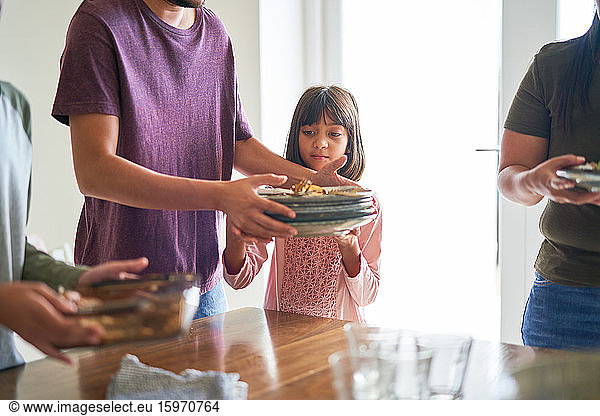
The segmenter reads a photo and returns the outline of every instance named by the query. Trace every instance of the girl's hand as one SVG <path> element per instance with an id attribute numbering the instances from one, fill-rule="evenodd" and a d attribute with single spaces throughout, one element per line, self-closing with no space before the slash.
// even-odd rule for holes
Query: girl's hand
<path id="1" fill-rule="evenodd" d="M 346 234 L 334 236 L 334 237 L 341 251 L 345 248 L 351 248 L 354 244 L 358 244 L 358 237 L 360 234 L 360 228 L 358 227 L 351 230 Z"/>
<path id="2" fill-rule="evenodd" d="M 226 224 L 226 245 L 223 254 L 224 265 L 227 272 L 232 275 L 236 275 L 239 274 L 244 264 L 246 255 L 246 242 L 243 236 L 235 232 L 235 227 L 227 215 Z"/>
<path id="3" fill-rule="evenodd" d="M 138 277 L 134 273 L 138 273 L 145 269 L 148 265 L 148 258 L 142 257 L 137 259 L 129 260 L 113 261 L 104 263 L 89 269 L 80 276 L 78 283 L 78 287 L 89 286 L 94 283 L 110 280 L 116 280 L 137 279 Z"/>
<path id="4" fill-rule="evenodd" d="M 600 205 L 600 192 L 589 192 L 574 190 L 575 184 L 573 181 L 557 176 L 555 172 L 559 169 L 581 164 L 585 162 L 585 158 L 580 156 L 570 154 L 554 157 L 542 163 L 527 172 L 525 180 L 527 185 L 531 191 L 540 195 L 545 196 L 558 203 L 568 203 L 577 205 L 588 204 L 588 203 Z"/>
<path id="5" fill-rule="evenodd" d="M 239 232 L 236 232 L 236 228 L 233 224 L 229 217 L 230 216 L 226 216 L 226 241 L 227 245 L 234 244 L 242 244 L 245 248 L 245 242 L 243 238 L 239 234 Z"/>
<path id="6" fill-rule="evenodd" d="M 297 231 L 291 226 L 267 216 L 264 212 L 266 211 L 287 216 L 291 218 L 295 218 L 295 212 L 284 205 L 259 197 L 256 191 L 259 186 L 264 185 L 278 186 L 282 184 L 287 180 L 286 176 L 268 174 L 251 176 L 245 179 L 222 183 L 222 192 L 218 195 L 219 205 L 218 209 L 226 213 L 231 224 L 232 232 L 246 242 L 268 242 L 274 237 L 288 238 L 295 235 Z"/>

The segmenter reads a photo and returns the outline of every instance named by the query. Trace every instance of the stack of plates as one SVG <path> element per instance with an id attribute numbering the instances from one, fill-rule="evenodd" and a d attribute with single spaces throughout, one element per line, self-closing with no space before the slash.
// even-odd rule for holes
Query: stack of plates
<path id="1" fill-rule="evenodd" d="M 319 194 L 295 195 L 290 190 L 278 188 L 259 189 L 259 195 L 270 200 L 283 204 L 295 211 L 296 219 L 268 212 L 266 214 L 278 220 L 294 226 L 298 232 L 297 237 L 308 237 L 343 234 L 354 228 L 367 224 L 375 218 L 376 210 L 373 205 L 372 192 L 368 190 L 351 186 L 342 186 L 338 187 L 325 187 L 328 193 L 324 195 Z"/>

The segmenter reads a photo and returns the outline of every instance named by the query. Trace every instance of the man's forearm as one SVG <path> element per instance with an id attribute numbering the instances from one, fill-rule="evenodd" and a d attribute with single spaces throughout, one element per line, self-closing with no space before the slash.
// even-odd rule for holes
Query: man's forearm
<path id="1" fill-rule="evenodd" d="M 218 181 L 210 181 L 171 176 L 156 172 L 115 155 L 106 155 L 95 160 L 94 166 L 86 166 L 84 171 L 76 169 L 76 174 L 80 189 L 84 195 L 107 200 L 134 207 L 148 209 L 207 210 L 220 209 L 216 196 L 222 183 Z"/>
<path id="2" fill-rule="evenodd" d="M 206 210 L 221 209 L 218 205 L 218 196 L 223 184 L 216 181 L 206 181 L 162 174 L 135 163 L 116 155 L 119 131 L 119 121 L 118 117 L 102 114 L 84 114 L 70 116 L 70 123 L 74 168 L 79 188 L 84 195 L 107 200 L 139 208 L 151 209 Z"/>
<path id="3" fill-rule="evenodd" d="M 288 176 L 287 186 L 296 183 L 301 179 L 310 177 L 315 171 L 289 161 L 275 154 L 254 137 L 249 139 L 236 141 L 236 145 L 234 163 L 234 167 L 240 172 L 246 175 L 260 174 L 267 173 L 283 174 Z"/>

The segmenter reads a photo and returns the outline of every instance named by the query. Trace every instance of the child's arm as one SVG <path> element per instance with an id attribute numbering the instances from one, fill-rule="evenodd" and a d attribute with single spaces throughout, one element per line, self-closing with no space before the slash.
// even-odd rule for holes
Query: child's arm
<path id="1" fill-rule="evenodd" d="M 346 273 L 345 280 L 351 295 L 355 302 L 360 306 L 365 306 L 371 303 L 375 300 L 378 291 L 380 278 L 379 273 L 379 262 L 381 250 L 381 242 L 382 222 L 380 208 L 377 200 L 375 199 L 375 205 L 378 211 L 376 218 L 370 223 L 360 227 L 360 231 L 357 236 L 352 237 L 355 241 L 343 249 L 340 246 L 340 251 L 342 255 L 342 259 Z M 356 254 L 356 249 L 355 244 L 358 245 L 358 254 Z M 355 270 L 350 268 L 355 266 Z"/>
<path id="2" fill-rule="evenodd" d="M 233 225 L 227 218 L 226 235 L 226 246 L 223 255 L 223 273 L 224 279 L 233 289 L 241 289 L 249 285 L 260 270 L 268 255 L 265 243 L 246 243 L 233 232 Z"/>
<path id="3" fill-rule="evenodd" d="M 246 243 L 236 235 L 233 233 L 231 221 L 227 217 L 226 224 L 226 246 L 223 255 L 223 264 L 228 274 L 234 275 L 238 275 L 244 264 L 246 256 Z"/>
<path id="4" fill-rule="evenodd" d="M 342 236 L 336 237 L 338 247 L 342 256 L 342 262 L 349 277 L 355 277 L 359 274 L 361 267 L 361 250 L 359 244 L 358 237 L 360 234 L 360 228 L 353 229 L 347 234 Z"/>

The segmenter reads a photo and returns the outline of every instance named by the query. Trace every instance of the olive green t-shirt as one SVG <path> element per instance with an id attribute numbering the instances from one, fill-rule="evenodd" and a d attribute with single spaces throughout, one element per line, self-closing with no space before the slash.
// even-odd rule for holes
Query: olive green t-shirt
<path id="1" fill-rule="evenodd" d="M 534 58 L 517 92 L 504 125 L 506 129 L 520 133 L 548 139 L 548 158 L 570 153 L 583 156 L 589 161 L 600 161 L 600 79 L 597 67 L 590 86 L 589 97 L 591 106 L 588 112 L 583 111 L 577 99 L 572 116 L 572 132 L 569 138 L 564 138 L 559 129 L 563 122 L 558 116 L 558 108 L 557 97 L 563 75 L 566 71 L 575 53 L 575 41 L 568 41 L 548 44 L 542 48 Z M 542 244 L 535 263 L 535 268 L 540 275 L 553 282 L 566 285 L 579 286 L 600 286 L 600 207 L 589 204 L 579 206 L 571 204 L 560 204 L 549 200 L 540 219 L 540 230 L 545 238 Z"/>

